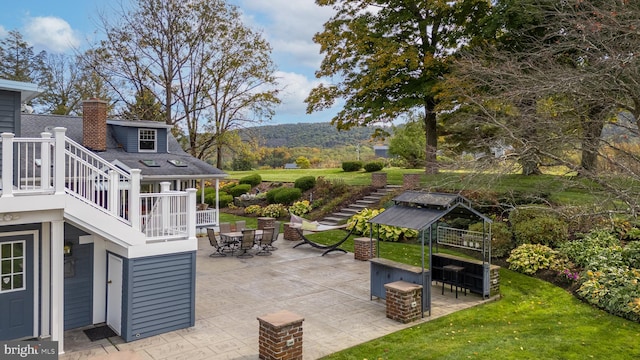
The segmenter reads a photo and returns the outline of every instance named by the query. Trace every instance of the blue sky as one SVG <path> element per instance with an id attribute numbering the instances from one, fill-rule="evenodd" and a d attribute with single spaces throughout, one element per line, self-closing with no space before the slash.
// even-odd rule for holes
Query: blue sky
<path id="1" fill-rule="evenodd" d="M 322 58 L 319 52 L 319 46 L 313 43 L 312 36 L 317 32 L 322 30 L 322 24 L 333 14 L 331 9 L 318 7 L 313 0 L 228 0 L 228 2 L 238 6 L 243 14 L 243 22 L 253 28 L 261 31 L 273 47 L 273 58 L 278 67 L 277 75 L 284 87 L 283 101 L 271 123 L 328 122 L 338 109 L 306 115 L 303 100 L 318 82 L 313 72 L 318 68 Z M 45 50 L 51 53 L 72 53 L 73 48 L 86 49 L 87 44 L 99 37 L 98 26 L 98 12 L 103 11 L 109 12 L 111 6 L 116 6 L 120 1 L 90 0 L 13 0 L 3 5 L 3 9 L 0 13 L 0 37 L 4 36 L 6 32 L 15 29 L 20 31 L 28 42 L 37 50 Z"/>

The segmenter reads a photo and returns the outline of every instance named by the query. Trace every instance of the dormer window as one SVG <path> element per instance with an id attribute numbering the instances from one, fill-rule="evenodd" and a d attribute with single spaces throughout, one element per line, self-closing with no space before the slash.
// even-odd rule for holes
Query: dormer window
<path id="1" fill-rule="evenodd" d="M 139 152 L 157 152 L 157 130 L 153 129 L 138 129 L 139 147 Z"/>

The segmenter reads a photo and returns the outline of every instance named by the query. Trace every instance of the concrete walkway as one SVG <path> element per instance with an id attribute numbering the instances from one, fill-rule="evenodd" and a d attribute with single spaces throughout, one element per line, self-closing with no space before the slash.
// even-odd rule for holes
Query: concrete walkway
<path id="1" fill-rule="evenodd" d="M 65 332 L 65 354 L 59 357 L 63 360 L 88 359 L 101 360 L 198 359 L 258 359 L 258 336 L 259 326 L 257 317 L 283 310 L 288 310 L 303 317 L 303 359 L 314 359 L 450 313 L 482 303 L 482 298 L 477 294 L 459 295 L 458 299 L 448 291 L 441 295 L 441 286 L 432 287 L 432 316 L 409 324 L 403 324 L 386 318 L 384 300 L 370 300 L 369 262 L 354 260 L 353 254 L 333 253 L 323 257 L 321 251 L 305 246 L 293 249 L 294 243 L 280 238 L 275 244 L 278 248 L 271 256 L 240 259 L 235 257 L 211 258 L 207 256 L 213 251 L 206 238 L 200 238 L 197 259 L 196 292 L 196 323 L 194 327 L 127 343 L 119 337 L 90 342 L 81 330 Z"/>

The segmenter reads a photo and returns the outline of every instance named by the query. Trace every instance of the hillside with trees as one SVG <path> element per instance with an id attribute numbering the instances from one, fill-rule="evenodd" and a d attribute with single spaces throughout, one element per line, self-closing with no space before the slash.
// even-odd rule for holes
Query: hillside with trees
<path id="1" fill-rule="evenodd" d="M 339 130 L 334 126 L 328 123 L 305 123 L 270 125 L 253 127 L 241 130 L 240 134 L 242 138 L 251 138 L 255 139 L 263 146 L 268 148 L 283 147 L 291 148 L 300 147 L 325 148 L 331 148 L 361 144 L 369 144 L 373 145 L 372 136 L 377 128 L 373 127 L 359 127 L 348 130 Z"/>

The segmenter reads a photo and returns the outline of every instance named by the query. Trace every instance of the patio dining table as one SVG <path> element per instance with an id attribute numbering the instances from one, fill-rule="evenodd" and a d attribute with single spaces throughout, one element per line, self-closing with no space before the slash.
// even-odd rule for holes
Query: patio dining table
<path id="1" fill-rule="evenodd" d="M 240 243 L 243 237 L 243 233 L 240 231 L 232 231 L 234 232 L 220 233 L 220 237 L 223 242 L 230 245 Z M 255 230 L 255 231 L 254 243 L 258 244 L 262 237 L 263 231 L 264 230 Z"/>

